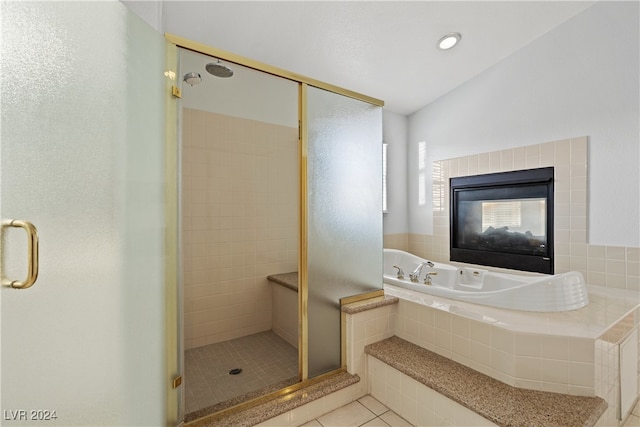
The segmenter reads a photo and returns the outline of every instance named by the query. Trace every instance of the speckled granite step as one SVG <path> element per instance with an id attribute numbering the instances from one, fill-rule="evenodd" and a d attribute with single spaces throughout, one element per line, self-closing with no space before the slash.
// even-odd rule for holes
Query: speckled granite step
<path id="1" fill-rule="evenodd" d="M 538 426 L 560 426 L 564 427 L 577 426 L 594 426 L 607 407 L 607 403 L 600 397 L 577 396 L 524 389 L 513 387 L 472 369 L 395 336 L 364 347 L 365 352 L 439 393 L 475 412 L 500 426 L 519 427 Z"/>

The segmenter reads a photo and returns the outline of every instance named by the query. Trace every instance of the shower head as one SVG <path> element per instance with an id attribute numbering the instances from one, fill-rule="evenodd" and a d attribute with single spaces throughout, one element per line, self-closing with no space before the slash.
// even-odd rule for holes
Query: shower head
<path id="1" fill-rule="evenodd" d="M 187 83 L 192 86 L 196 84 L 199 84 L 202 80 L 200 73 L 190 72 L 185 74 L 183 80 Z"/>
<path id="2" fill-rule="evenodd" d="M 231 77 L 234 73 L 232 69 L 223 64 L 222 65 L 219 60 L 215 63 L 208 63 L 206 66 L 206 71 L 215 76 L 225 78 Z"/>

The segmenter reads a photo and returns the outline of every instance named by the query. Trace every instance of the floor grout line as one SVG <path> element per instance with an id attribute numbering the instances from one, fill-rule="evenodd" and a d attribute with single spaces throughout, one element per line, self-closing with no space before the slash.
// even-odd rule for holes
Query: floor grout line
<path id="1" fill-rule="evenodd" d="M 333 410 L 314 419 L 310 420 L 301 426 L 306 426 L 314 421 L 318 424 L 323 427 L 328 427 L 319 420 L 326 415 L 338 412 L 342 410 L 346 411 L 348 406 L 356 402 L 358 403 L 370 412 L 374 417 L 367 421 L 354 425 L 347 427 L 361 427 L 378 419 L 384 426 L 393 427 L 382 417 L 387 414 L 395 415 L 404 421 L 408 423 L 405 419 L 398 414 L 381 403 L 371 395 L 366 395 L 375 401 L 379 404 L 385 409 L 378 415 L 371 409 L 365 404 L 361 402 L 362 398 L 356 400 L 348 403 L 339 408 Z"/>

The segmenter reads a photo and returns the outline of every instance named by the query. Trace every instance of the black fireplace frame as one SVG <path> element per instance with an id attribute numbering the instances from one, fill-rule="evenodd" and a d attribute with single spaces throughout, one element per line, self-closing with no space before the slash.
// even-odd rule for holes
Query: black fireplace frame
<path id="1" fill-rule="evenodd" d="M 498 267 L 550 274 L 554 274 L 554 239 L 553 235 L 554 227 L 554 167 L 540 168 L 462 177 L 450 178 L 450 260 L 487 266 Z M 458 247 L 458 232 L 457 228 L 458 202 L 463 191 L 494 188 L 504 189 L 505 192 L 511 193 L 513 189 L 517 194 L 517 189 L 535 185 L 546 185 L 546 255 L 541 255 L 509 253 L 486 250 L 467 249 Z M 503 199 L 505 200 L 519 198 L 514 196 Z"/>

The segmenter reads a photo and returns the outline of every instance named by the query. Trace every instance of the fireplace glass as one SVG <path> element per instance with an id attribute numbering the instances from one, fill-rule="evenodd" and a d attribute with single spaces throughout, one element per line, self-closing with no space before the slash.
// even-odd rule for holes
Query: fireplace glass
<path id="1" fill-rule="evenodd" d="M 553 167 L 451 179 L 451 260 L 507 268 L 546 273 L 553 273 Z"/>

